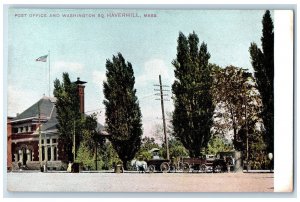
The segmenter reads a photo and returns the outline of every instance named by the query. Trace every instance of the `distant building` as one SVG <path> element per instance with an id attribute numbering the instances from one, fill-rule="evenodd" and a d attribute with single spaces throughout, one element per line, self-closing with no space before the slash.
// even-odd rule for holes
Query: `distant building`
<path id="1" fill-rule="evenodd" d="M 10 117 L 7 118 L 7 170 L 23 168 L 26 169 L 40 169 L 40 166 L 47 165 L 48 169 L 53 170 L 58 170 L 65 169 L 67 156 L 59 142 L 59 135 L 57 127 L 58 123 L 56 118 L 57 114 L 55 105 L 56 99 L 51 97 L 44 96 L 37 102 L 20 114 L 14 118 Z M 75 82 L 78 86 L 80 101 L 80 112 L 84 113 L 84 83 L 78 78 L 76 82 Z M 101 135 L 100 131 L 103 130 L 103 125 L 98 124 L 99 135 Z M 40 136 L 41 134 L 41 151 L 39 151 L 39 146 Z"/>

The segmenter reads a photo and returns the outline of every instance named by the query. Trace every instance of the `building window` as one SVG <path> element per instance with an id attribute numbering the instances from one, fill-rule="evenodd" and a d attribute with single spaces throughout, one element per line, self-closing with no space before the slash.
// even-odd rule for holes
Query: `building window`
<path id="1" fill-rule="evenodd" d="M 44 140 L 42 138 L 41 143 L 42 144 L 44 144 Z"/>
<path id="2" fill-rule="evenodd" d="M 58 141 L 56 139 L 52 139 L 52 143 L 56 143 Z"/>
<path id="3" fill-rule="evenodd" d="M 42 146 L 42 161 L 46 160 L 45 159 L 45 155 L 44 146 Z"/>
<path id="4" fill-rule="evenodd" d="M 47 150 L 47 154 L 48 160 L 47 158 L 48 161 L 52 160 L 51 157 L 51 147 L 48 147 Z"/>
<path id="5" fill-rule="evenodd" d="M 47 144 L 50 144 L 50 139 L 47 139 Z"/>
<path id="6" fill-rule="evenodd" d="M 54 147 L 54 151 L 53 154 L 54 152 L 54 156 L 53 160 L 56 161 L 57 159 L 57 147 Z"/>
<path id="7" fill-rule="evenodd" d="M 19 156 L 18 152 L 16 153 L 14 153 L 13 160 L 14 162 L 18 162 L 19 158 Z"/>

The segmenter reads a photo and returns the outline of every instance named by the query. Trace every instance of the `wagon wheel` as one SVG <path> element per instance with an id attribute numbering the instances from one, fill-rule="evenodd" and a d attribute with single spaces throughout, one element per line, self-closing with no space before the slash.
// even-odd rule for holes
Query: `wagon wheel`
<path id="1" fill-rule="evenodd" d="M 148 171 L 151 173 L 155 172 L 155 166 L 154 165 L 151 165 L 148 167 Z"/>
<path id="2" fill-rule="evenodd" d="M 181 162 L 180 161 L 176 170 L 179 171 L 183 171 L 184 168 L 184 164 Z"/>
<path id="3" fill-rule="evenodd" d="M 177 168 L 177 166 L 173 163 L 171 163 L 170 166 L 170 172 L 176 172 Z"/>
<path id="4" fill-rule="evenodd" d="M 187 163 L 183 163 L 182 168 L 183 172 L 187 173 L 188 172 L 190 171 L 190 165 Z"/>
<path id="5" fill-rule="evenodd" d="M 203 163 L 200 167 L 200 169 L 202 172 L 206 172 L 206 165 L 204 164 Z"/>
<path id="6" fill-rule="evenodd" d="M 216 173 L 220 173 L 222 170 L 220 165 L 216 165 L 218 166 L 215 166 L 214 171 Z"/>
<path id="7" fill-rule="evenodd" d="M 169 172 L 170 168 L 169 164 L 167 162 L 163 162 L 160 166 L 160 170 L 163 172 Z"/>

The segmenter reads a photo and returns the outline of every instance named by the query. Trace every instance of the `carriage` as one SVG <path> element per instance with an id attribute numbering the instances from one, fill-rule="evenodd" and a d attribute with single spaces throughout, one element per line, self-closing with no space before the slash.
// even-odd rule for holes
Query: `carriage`
<path id="1" fill-rule="evenodd" d="M 152 173 L 156 171 L 167 172 L 171 171 L 170 170 L 170 160 L 166 159 L 164 159 L 160 158 L 158 153 L 159 151 L 159 149 L 158 148 L 154 148 L 150 150 L 149 153 L 151 153 L 153 158 L 147 161 L 148 169 L 149 172 Z"/>
<path id="2" fill-rule="evenodd" d="M 148 171 L 151 173 L 158 171 L 165 172 L 169 172 L 170 170 L 170 165 L 169 160 L 165 159 L 154 159 L 147 161 L 148 167 Z"/>
<path id="3" fill-rule="evenodd" d="M 154 172 L 158 171 L 163 172 L 220 172 L 224 170 L 225 169 L 221 169 L 224 167 L 222 161 L 217 160 L 217 161 L 213 158 L 208 158 L 205 156 L 200 156 L 202 157 L 194 158 L 186 158 L 182 157 L 178 159 L 172 158 L 172 160 L 162 159 L 152 159 L 148 161 L 147 160 L 148 167 L 148 171 L 150 172 Z"/>
<path id="4" fill-rule="evenodd" d="M 148 164 L 147 165 L 147 171 L 151 173 L 156 172 L 204 172 L 204 173 L 208 172 L 212 172 L 216 173 L 225 172 L 230 170 L 229 166 L 233 167 L 234 163 L 234 160 L 231 155 L 227 152 L 222 152 L 216 155 L 218 156 L 210 155 L 203 155 L 199 157 L 189 158 L 191 157 L 183 157 L 168 159 L 164 159 L 160 158 L 158 154 L 159 150 L 158 148 L 153 148 L 148 152 L 152 153 L 153 158 L 144 163 Z"/>
<path id="5" fill-rule="evenodd" d="M 143 172 L 151 172 L 149 173 L 158 172 L 169 172 L 170 168 L 170 161 L 166 159 L 160 158 L 158 153 L 159 151 L 159 149 L 158 148 L 154 148 L 149 151 L 152 155 L 152 159 L 146 161 L 142 160 L 142 158 L 140 155 L 138 159 L 133 159 L 131 162 L 131 166 L 133 169 L 134 167 L 136 171 Z"/>
<path id="6" fill-rule="evenodd" d="M 158 171 L 163 172 L 216 172 L 220 172 L 225 171 L 226 164 L 225 164 L 223 160 L 217 159 L 216 160 L 214 155 L 207 155 L 201 156 L 197 158 L 184 157 L 176 158 L 173 157 L 171 160 L 165 159 L 161 159 L 158 154 L 159 149 L 155 148 L 154 148 L 148 152 L 152 153 L 153 159 L 147 161 L 148 169 L 150 173 Z"/>
<path id="7" fill-rule="evenodd" d="M 234 163 L 232 156 L 226 156 L 224 155 L 220 157 L 219 153 L 217 156 L 211 155 L 203 155 L 199 157 L 195 158 L 181 158 L 179 164 L 179 170 L 181 170 L 184 172 L 212 172 L 216 173 L 225 172 L 230 170 L 229 167 L 233 167 Z"/>
<path id="8" fill-rule="evenodd" d="M 184 157 L 177 158 L 179 159 L 172 158 L 172 160 L 166 160 L 162 159 L 156 160 L 152 160 L 148 161 L 148 166 L 149 164 L 148 171 L 151 172 L 159 171 L 164 172 L 186 172 L 184 173 L 193 172 L 200 172 L 204 173 L 213 172 L 215 173 L 228 172 L 234 167 L 234 159 L 230 156 L 223 156 L 219 157 L 219 156 L 215 157 L 214 155 L 204 155 L 196 158 Z"/>
<path id="9" fill-rule="evenodd" d="M 201 156 L 197 158 L 181 158 L 181 161 L 183 166 L 182 168 L 183 172 L 190 172 L 188 171 L 196 172 L 200 172 L 198 171 L 205 172 L 211 172 L 213 171 L 214 157 L 213 159 L 209 159 L 205 157 L 207 156 Z"/>

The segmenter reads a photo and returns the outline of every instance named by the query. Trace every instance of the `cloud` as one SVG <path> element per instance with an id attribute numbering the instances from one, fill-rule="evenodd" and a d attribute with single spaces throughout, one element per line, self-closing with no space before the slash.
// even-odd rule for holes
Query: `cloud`
<path id="1" fill-rule="evenodd" d="M 8 110 L 8 116 L 16 116 L 17 113 L 21 113 L 25 110 L 31 106 L 41 98 L 41 96 L 37 91 L 28 89 L 19 88 L 11 85 L 12 86 L 8 86 L 8 90 L 7 94 L 8 98 L 7 106 Z"/>
<path id="2" fill-rule="evenodd" d="M 164 60 L 155 58 L 157 59 L 152 59 L 145 62 L 144 65 L 143 69 L 141 72 L 140 76 L 137 77 L 136 82 L 138 84 L 149 84 L 153 85 L 154 83 L 158 83 L 158 78 L 160 74 L 163 82 L 167 84 L 165 85 L 171 85 L 171 81 L 172 83 L 174 79 L 174 74 L 171 66 L 167 66 Z"/>
<path id="3" fill-rule="evenodd" d="M 80 63 L 70 62 L 62 61 L 59 61 L 55 62 L 52 68 L 53 71 L 56 75 L 56 73 L 69 72 L 73 72 L 78 74 L 83 72 L 84 66 Z"/>
<path id="4" fill-rule="evenodd" d="M 167 99 L 170 99 L 171 94 L 170 89 L 171 91 L 171 86 L 174 80 L 174 74 L 172 66 L 167 64 L 163 59 L 158 58 L 154 58 L 145 62 L 142 69 L 140 70 L 139 74 L 136 78 L 136 87 L 138 91 L 139 100 L 142 114 L 143 118 L 142 119 L 144 131 L 144 136 L 153 136 L 153 132 L 158 124 L 162 123 L 161 116 L 161 110 L 160 101 L 154 99 L 160 98 L 154 94 L 159 93 L 153 89 L 158 88 L 152 85 L 159 84 L 159 75 L 161 75 L 162 80 L 162 84 L 170 87 L 165 87 L 163 88 L 170 91 L 165 93 L 168 94 Z M 172 104 L 172 100 L 169 102 L 165 102 L 165 113 L 173 110 Z"/>
<path id="5" fill-rule="evenodd" d="M 98 86 L 99 84 L 101 87 L 102 88 L 103 81 L 106 81 L 106 76 L 105 72 L 96 70 L 92 72 L 92 80 L 94 84 Z"/>
<path id="6" fill-rule="evenodd" d="M 153 60 L 146 61 L 144 65 L 144 70 L 147 75 L 151 77 L 149 78 L 154 78 L 155 80 L 159 74 L 163 76 L 168 76 L 169 73 L 168 68 L 163 60 L 159 59 L 151 59 Z"/>

